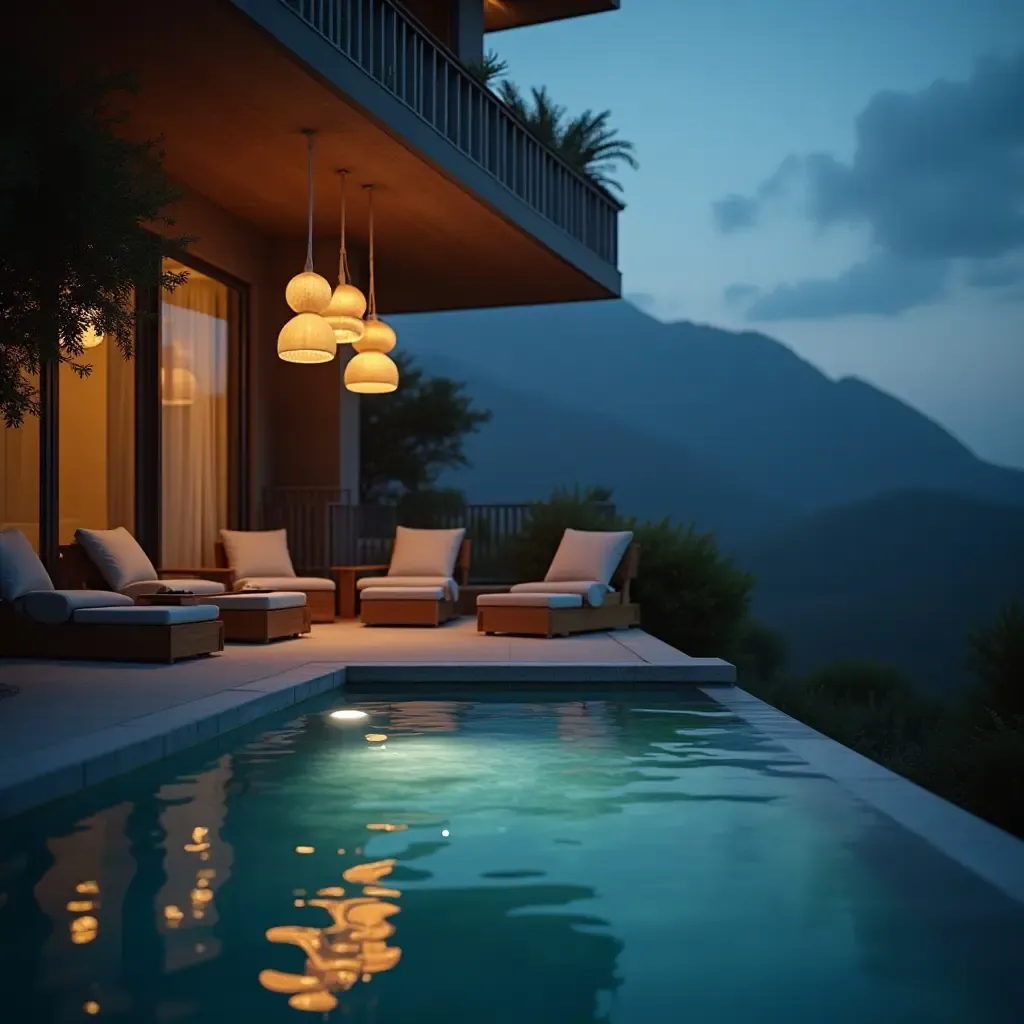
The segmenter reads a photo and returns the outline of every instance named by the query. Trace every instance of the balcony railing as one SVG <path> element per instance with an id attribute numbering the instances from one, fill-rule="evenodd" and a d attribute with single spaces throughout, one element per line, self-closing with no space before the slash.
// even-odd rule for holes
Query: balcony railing
<path id="1" fill-rule="evenodd" d="M 268 529 L 287 529 L 290 554 L 299 575 L 322 575 L 333 565 L 388 564 L 397 525 L 436 528 L 464 528 L 473 544 L 469 579 L 475 582 L 515 582 L 519 575 L 510 542 L 519 535 L 531 514 L 531 504 L 469 504 L 451 509 L 414 513 L 393 506 L 348 504 L 337 487 L 269 487 L 263 500 L 261 528 Z M 615 505 L 602 503 L 596 507 L 611 519 L 615 513 Z"/>
<path id="2" fill-rule="evenodd" d="M 474 77 L 459 60 L 406 13 L 388 0 L 279 0 L 335 48 L 375 80 L 510 192 L 609 264 L 618 264 L 618 215 L 622 206 L 608 193 L 574 169 L 548 147 L 539 141 L 508 107 Z"/>

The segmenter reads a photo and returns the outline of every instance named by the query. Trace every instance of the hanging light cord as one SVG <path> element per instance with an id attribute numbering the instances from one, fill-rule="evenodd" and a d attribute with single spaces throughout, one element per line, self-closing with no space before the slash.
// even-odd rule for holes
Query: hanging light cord
<path id="1" fill-rule="evenodd" d="M 368 301 L 368 318 L 377 320 L 377 315 L 375 295 L 375 264 L 374 223 L 373 185 L 365 186 L 368 193 L 369 227 L 369 278 Z"/>
<path id="2" fill-rule="evenodd" d="M 341 180 L 340 241 L 339 266 L 339 284 L 347 284 L 351 279 L 348 261 L 346 237 L 346 183 L 348 171 L 342 169 L 339 173 Z"/>
<path id="3" fill-rule="evenodd" d="M 307 252 L 305 268 L 306 272 L 313 272 L 313 164 L 314 132 L 307 130 L 308 152 L 308 205 L 307 228 Z"/>

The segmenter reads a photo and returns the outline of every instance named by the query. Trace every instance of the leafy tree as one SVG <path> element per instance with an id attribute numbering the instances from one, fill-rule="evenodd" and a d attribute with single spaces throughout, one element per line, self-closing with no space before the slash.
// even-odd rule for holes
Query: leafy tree
<path id="1" fill-rule="evenodd" d="M 595 112 L 589 109 L 576 116 L 568 117 L 566 108 L 555 103 L 545 87 L 531 89 L 529 99 L 513 82 L 502 80 L 497 91 L 502 99 L 524 122 L 538 139 L 555 150 L 572 166 L 603 187 L 622 191 L 622 185 L 613 175 L 620 163 L 636 170 L 639 166 L 634 154 L 633 143 L 619 138 L 617 129 L 610 127 L 611 111 Z"/>
<path id="2" fill-rule="evenodd" d="M 1024 716 L 1024 605 L 1013 599 L 1002 606 L 994 622 L 990 625 L 977 627 L 968 634 L 969 666 L 980 686 L 982 699 L 996 715 L 1006 717 Z"/>
<path id="3" fill-rule="evenodd" d="M 92 370 L 78 361 L 83 351 L 82 336 L 87 328 L 115 337 L 123 357 L 131 358 L 135 325 L 134 289 L 151 284 L 162 257 L 181 258 L 190 239 L 160 235 L 151 226 L 174 224 L 164 211 L 177 198 L 163 171 L 161 149 L 156 141 L 129 142 L 116 134 L 122 118 L 111 109 L 112 96 L 132 90 L 128 80 L 71 81 L 12 57 L 8 47 L 0 67 L 0 91 L 4 112 L 4 131 L 0 140 L 0 411 L 7 426 L 19 426 L 27 415 L 38 415 L 38 394 L 32 380 L 43 364 L 68 363 L 81 378 Z M 169 290 L 185 279 L 182 274 L 164 273 L 160 283 Z"/>
<path id="4" fill-rule="evenodd" d="M 468 466 L 464 448 L 465 439 L 490 420 L 491 412 L 474 407 L 463 382 L 426 375 L 406 352 L 396 356 L 402 383 L 398 391 L 388 395 L 362 396 L 360 406 L 361 458 L 360 500 L 364 503 L 395 503 L 417 493 L 433 489 L 442 470 Z"/>
<path id="5" fill-rule="evenodd" d="M 737 668 L 744 683 L 752 676 L 754 680 L 763 683 L 770 683 L 777 678 L 786 664 L 788 656 L 788 646 L 782 634 L 752 619 L 748 619 L 739 632 L 736 652 Z"/>

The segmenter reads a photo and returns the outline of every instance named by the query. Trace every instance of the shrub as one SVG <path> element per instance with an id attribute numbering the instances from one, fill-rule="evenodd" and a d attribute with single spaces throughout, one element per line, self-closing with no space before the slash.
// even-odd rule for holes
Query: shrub
<path id="1" fill-rule="evenodd" d="M 614 515 L 608 506 L 612 492 L 603 488 L 557 490 L 549 501 L 535 504 L 520 534 L 512 542 L 511 554 L 521 579 L 542 579 L 566 529 L 632 529 L 641 548 L 640 569 L 632 596 L 642 607 L 642 625 L 647 631 L 693 656 L 730 657 L 737 646 L 741 627 L 745 621 L 753 580 L 719 552 L 713 536 L 668 522 L 640 523 Z"/>
<path id="2" fill-rule="evenodd" d="M 968 635 L 968 665 L 977 682 L 981 700 L 999 716 L 1007 717 L 1024 716 L 1024 607 L 1018 601 L 1009 601 L 1001 607 L 995 621 L 991 625 L 975 627 Z"/>
<path id="3" fill-rule="evenodd" d="M 747 619 L 739 630 L 736 653 L 736 665 L 741 680 L 768 683 L 775 681 L 787 663 L 788 657 L 788 646 L 784 636 L 780 633 L 752 619 Z"/>

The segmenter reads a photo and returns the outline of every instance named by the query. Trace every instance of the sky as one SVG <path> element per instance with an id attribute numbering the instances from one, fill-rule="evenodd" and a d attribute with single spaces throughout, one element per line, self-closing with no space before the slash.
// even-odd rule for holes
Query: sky
<path id="1" fill-rule="evenodd" d="M 622 137 L 633 142 L 640 169 L 620 171 L 627 207 L 619 222 L 624 295 L 661 320 L 690 320 L 733 329 L 758 330 L 784 342 L 831 376 L 857 375 L 906 400 L 947 427 L 985 459 L 1024 468 L 1024 3 L 1019 0 L 622 0 L 620 11 L 494 34 L 486 44 L 509 63 L 509 77 L 522 87 L 543 85 L 571 112 L 609 109 Z"/>

